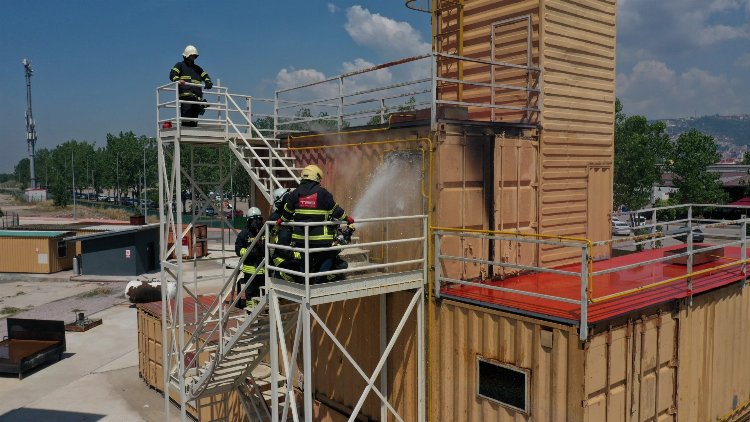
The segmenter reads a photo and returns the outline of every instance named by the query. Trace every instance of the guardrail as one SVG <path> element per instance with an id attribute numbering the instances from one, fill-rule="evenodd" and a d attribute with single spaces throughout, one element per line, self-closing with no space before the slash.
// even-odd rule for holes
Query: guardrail
<path id="1" fill-rule="evenodd" d="M 407 223 L 407 227 L 419 227 L 411 230 L 412 234 L 405 234 L 410 230 L 384 230 L 385 233 L 398 233 L 397 237 L 384 235 L 380 239 L 354 243 L 335 245 L 328 247 L 311 247 L 309 241 L 309 233 L 311 228 L 323 226 L 336 227 L 343 223 L 334 221 L 310 223 L 293 222 L 282 223 L 282 227 L 303 227 L 305 240 L 302 244 L 281 245 L 271 238 L 266 244 L 265 259 L 267 269 L 278 274 L 285 274 L 297 280 L 305 289 L 305 296 L 310 297 L 310 285 L 314 283 L 314 279 L 324 278 L 328 276 L 344 276 L 348 274 L 413 270 L 422 270 L 424 281 L 427 277 L 427 267 L 426 263 L 427 251 L 427 215 L 413 215 L 409 216 L 370 218 L 358 220 L 356 224 L 359 228 L 358 231 L 363 232 L 366 226 L 376 227 L 375 224 Z M 345 250 L 354 248 L 372 251 L 377 248 L 389 248 L 396 245 L 404 245 L 412 249 L 398 253 L 385 253 L 379 258 L 380 262 L 367 264 L 349 268 L 328 270 L 322 271 L 311 266 L 315 254 L 336 251 L 340 252 Z M 298 261 L 299 270 L 285 268 L 270 264 L 273 260 L 275 252 L 283 250 L 300 253 Z M 378 237 L 372 233 L 367 237 Z M 267 225 L 274 225 L 272 221 Z"/>
<path id="2" fill-rule="evenodd" d="M 689 204 L 676 206 L 638 210 L 638 214 L 648 214 L 652 216 L 651 222 L 635 227 L 640 233 L 630 236 L 593 242 L 585 239 L 505 232 L 450 230 L 437 230 L 433 231 L 435 250 L 435 296 L 440 298 L 446 286 L 471 286 L 489 290 L 548 300 L 577 305 L 580 312 L 580 337 L 583 342 L 588 336 L 588 315 L 590 306 L 596 304 L 635 294 L 668 284 L 684 281 L 684 287 L 687 297 L 692 300 L 694 278 L 739 267 L 743 286 L 747 277 L 746 265 L 749 261 L 747 253 L 748 208 L 741 207 L 700 204 Z M 550 245 L 560 248 L 573 248 L 569 265 L 555 268 L 539 266 L 538 257 L 531 263 L 511 262 L 505 259 L 494 259 L 484 256 L 472 258 L 446 252 L 443 246 L 447 240 L 456 244 L 455 239 L 477 239 L 488 242 L 505 242 L 519 248 L 523 245 L 532 245 L 534 249 L 542 245 Z M 684 274 L 651 280 L 644 284 L 596 296 L 597 279 L 605 276 L 648 266 L 664 264 L 685 258 L 686 262 Z M 685 238 L 686 250 L 659 257 L 610 268 L 597 270 L 598 263 L 592 261 L 594 248 L 623 244 L 637 252 L 646 248 L 655 249 L 663 248 L 664 241 Z M 544 292 L 544 287 L 538 287 L 536 291 L 529 291 L 503 286 L 503 279 L 492 278 L 496 268 L 513 273 L 510 277 L 538 273 L 555 274 L 566 277 L 572 277 L 580 282 L 580 287 L 567 296 L 554 295 Z M 489 275 L 487 279 L 463 279 L 455 274 L 443 274 L 444 268 L 448 268 L 451 262 L 469 263 L 487 267 Z M 740 218 L 726 219 L 708 218 L 704 216 L 695 217 L 696 212 L 709 210 L 738 209 L 744 213 Z M 725 261 L 709 267 L 696 270 L 694 262 L 697 254 L 708 255 Z M 709 233 L 713 243 L 695 247 L 694 234 L 709 229 L 723 229 L 716 233 Z M 720 254 L 726 246 L 739 248 L 739 257 L 711 255 L 712 251 Z M 675 213 L 680 214 L 677 218 L 663 221 L 657 219 L 659 214 Z"/>

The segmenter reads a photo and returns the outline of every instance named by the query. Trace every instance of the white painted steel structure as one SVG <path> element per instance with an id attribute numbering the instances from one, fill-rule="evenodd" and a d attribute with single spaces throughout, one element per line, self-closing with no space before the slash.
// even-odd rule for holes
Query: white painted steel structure
<path id="1" fill-rule="evenodd" d="M 160 256 L 162 285 L 176 281 L 177 293 L 174 301 L 162 300 L 162 335 L 165 391 L 173 390 L 179 398 L 180 418 L 188 419 L 188 406 L 196 407 L 197 399 L 235 390 L 249 414 L 263 420 L 311 420 L 313 408 L 311 325 L 314 319 L 368 383 L 353 413 L 353 420 L 371 391 L 381 399 L 382 415 L 402 420 L 388 400 L 385 363 L 410 314 L 416 313 L 419 421 L 425 419 L 424 316 L 428 231 L 426 215 L 366 219 L 358 223 L 377 222 L 381 224 L 409 220 L 419 228 L 419 235 L 407 238 L 386 238 L 372 242 L 323 249 L 364 248 L 398 244 L 418 244 L 419 258 L 398 260 L 321 273 L 312 273 L 308 263 L 303 272 L 293 273 L 305 280 L 298 284 L 270 277 L 271 272 L 281 269 L 267 265 L 270 251 L 266 249 L 266 258 L 252 277 L 265 277 L 265 294 L 250 314 L 234 311 L 234 287 L 240 272 L 239 267 L 222 276 L 225 281 L 210 304 L 202 303 L 198 294 L 197 264 L 211 259 L 190 259 L 181 239 L 187 235 L 205 213 L 210 197 L 195 175 L 195 166 L 183 166 L 184 149 L 226 147 L 248 172 L 262 195 L 270 201 L 272 189 L 298 183 L 293 161 L 275 138 L 269 138 L 251 122 L 252 98 L 244 97 L 247 107 L 240 107 L 238 97 L 219 87 L 207 93 L 207 117 L 188 119 L 179 117 L 180 101 L 175 83 L 157 88 L 158 153 L 160 197 Z M 312 307 L 318 304 L 376 295 L 381 297 L 382 322 L 385 317 L 385 293 L 408 290 L 413 292 L 412 299 L 391 339 L 386 338 L 385 323 L 381 324 L 381 358 L 374 373 L 367 375 L 325 325 Z M 188 186 L 203 201 L 192 209 L 191 219 L 184 222 L 181 192 Z M 349 277 L 344 281 L 310 285 L 311 277 L 351 273 L 366 274 Z M 292 387 L 297 355 L 302 359 L 304 383 L 300 391 Z M 297 326 L 291 361 L 285 334 Z M 320 250 L 306 246 L 297 249 L 305 257 Z M 219 259 L 223 267 L 227 249 L 222 231 L 222 249 Z M 169 395 L 165 393 L 165 409 L 168 419 L 171 409 Z M 198 127 L 186 127 L 181 124 L 188 120 L 198 121 Z M 192 313 L 185 309 L 186 299 L 192 300 Z M 215 183 L 222 187 L 228 178 L 222 176 Z M 302 397 L 303 408 L 297 409 L 297 395 Z M 234 228 L 222 217 L 222 227 Z M 269 387 L 263 392 L 258 386 L 264 383 Z M 305 226 L 306 232 L 312 224 L 288 223 Z M 380 387 L 374 384 L 381 377 Z M 259 270 L 266 267 L 264 276 Z"/>

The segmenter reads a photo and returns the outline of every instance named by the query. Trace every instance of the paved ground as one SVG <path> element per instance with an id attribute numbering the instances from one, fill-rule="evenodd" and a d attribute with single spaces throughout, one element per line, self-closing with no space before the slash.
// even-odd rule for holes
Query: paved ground
<path id="1" fill-rule="evenodd" d="M 66 332 L 67 351 L 61 361 L 51 363 L 26 374 L 21 381 L 13 374 L 0 374 L 0 420 L 5 421 L 150 421 L 165 421 L 164 399 L 160 393 L 148 387 L 138 374 L 137 310 L 128 303 L 123 293 L 128 278 L 112 277 L 75 277 L 71 270 L 50 275 L 0 273 L 0 338 L 8 333 L 5 320 L 8 316 L 60 320 L 69 323 L 75 320 L 77 312 L 84 312 L 87 317 L 102 319 L 103 324 L 84 333 Z M 221 261 L 208 261 L 186 271 L 189 277 L 197 276 L 193 286 L 200 294 L 215 292 L 232 270 L 222 268 Z M 209 243 L 210 257 L 220 256 L 220 242 Z M 62 219 L 53 217 L 36 217 L 33 222 L 51 222 L 60 223 Z M 172 420 L 178 420 L 179 412 L 172 406 Z"/>

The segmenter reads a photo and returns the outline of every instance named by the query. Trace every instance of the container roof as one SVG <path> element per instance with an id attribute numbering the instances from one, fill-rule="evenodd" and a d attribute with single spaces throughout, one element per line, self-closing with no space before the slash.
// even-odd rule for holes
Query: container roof
<path id="1" fill-rule="evenodd" d="M 693 272 L 719 267 L 715 272 L 708 272 L 693 276 L 692 291 L 685 280 L 686 266 L 652 261 L 665 256 L 665 252 L 686 247 L 682 244 L 634 253 L 595 262 L 593 270 L 598 271 L 626 266 L 636 263 L 645 263 L 640 267 L 624 269 L 615 273 L 594 276 L 592 298 L 593 299 L 653 284 L 654 288 L 646 289 L 588 305 L 588 323 L 596 323 L 640 311 L 653 306 L 709 291 L 744 279 L 740 266 L 721 269 L 721 265 L 742 260 L 741 249 L 737 247 L 725 247 L 723 254 L 718 260 L 693 266 Z M 484 282 L 485 285 L 507 288 L 512 291 L 500 291 L 485 287 L 457 285 L 440 289 L 442 296 L 503 310 L 564 323 L 577 324 L 581 317 L 580 304 L 566 303 L 541 297 L 535 297 L 511 292 L 516 291 L 548 295 L 573 300 L 581 300 L 581 277 L 548 273 L 530 273 L 498 281 Z M 581 272 L 581 264 L 572 264 L 554 268 L 570 272 Z M 662 280 L 675 280 L 667 283 Z"/>
<path id="2" fill-rule="evenodd" d="M 62 237 L 72 232 L 68 231 L 52 231 L 30 230 L 0 230 L 0 237 L 27 238 L 51 238 Z"/>

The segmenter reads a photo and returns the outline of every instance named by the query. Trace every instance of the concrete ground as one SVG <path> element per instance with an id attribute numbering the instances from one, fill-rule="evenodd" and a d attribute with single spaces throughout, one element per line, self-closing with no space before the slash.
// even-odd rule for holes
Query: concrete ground
<path id="1" fill-rule="evenodd" d="M 66 332 L 66 352 L 61 361 L 50 363 L 26 373 L 20 381 L 15 374 L 0 374 L 0 421 L 97 421 L 101 420 L 122 421 L 165 421 L 165 409 L 163 397 L 159 392 L 149 388 L 138 374 L 137 310 L 124 297 L 125 280 L 114 278 L 92 281 L 71 281 L 72 272 L 68 271 L 50 275 L 14 274 L 0 274 L 0 337 L 8 334 L 4 319 L 8 317 L 63 320 L 67 324 L 76 319 L 75 312 L 84 312 L 88 319 L 102 319 L 102 324 L 85 332 Z"/>
<path id="2" fill-rule="evenodd" d="M 67 324 L 76 320 L 76 312 L 84 312 L 88 319 L 102 319 L 102 324 L 85 332 L 66 332 L 67 351 L 61 361 L 50 363 L 24 374 L 20 381 L 16 375 L 0 373 L 0 421 L 53 421 L 57 422 L 78 421 L 165 421 L 165 406 L 162 394 L 148 387 L 139 376 L 138 362 L 137 311 L 123 295 L 127 278 L 111 277 L 84 278 L 67 271 L 49 275 L 0 273 L 0 339 L 7 334 L 5 318 L 9 317 L 62 320 Z M 200 294 L 215 293 L 232 270 L 224 268 L 220 260 L 201 262 L 196 268 L 186 264 L 185 271 L 187 278 L 196 278 L 189 286 Z M 220 242 L 213 241 L 209 246 L 210 257 L 221 256 Z M 179 411 L 172 404 L 170 414 L 172 420 L 179 420 Z M 152 278 L 159 275 L 149 274 L 140 278 Z M 225 255 L 233 256 L 233 250 Z"/>

